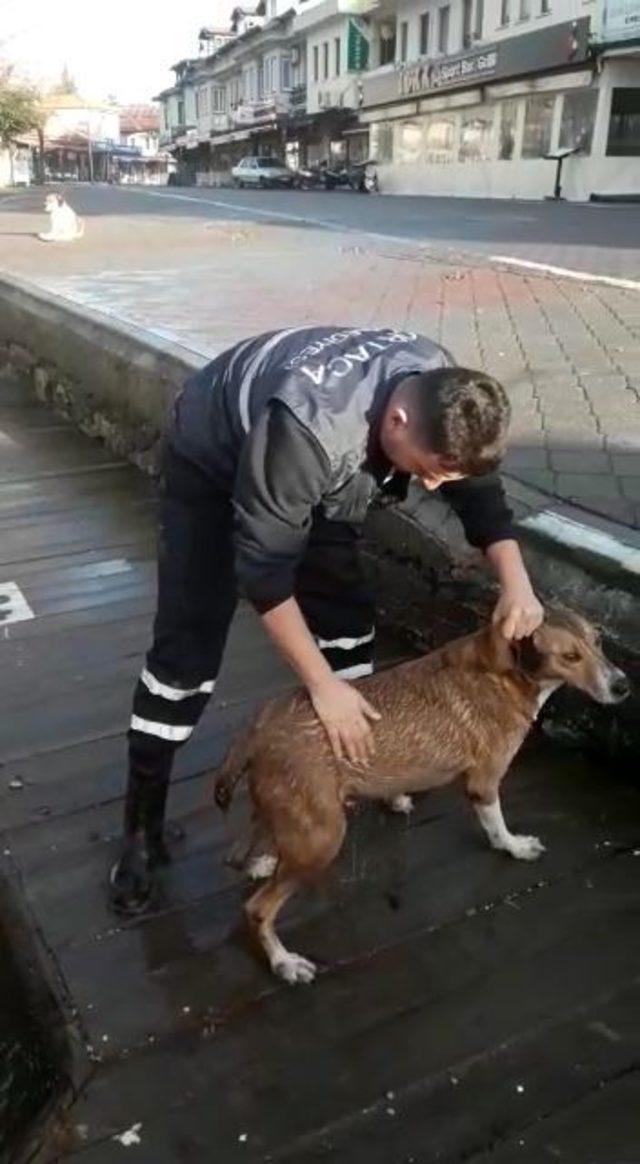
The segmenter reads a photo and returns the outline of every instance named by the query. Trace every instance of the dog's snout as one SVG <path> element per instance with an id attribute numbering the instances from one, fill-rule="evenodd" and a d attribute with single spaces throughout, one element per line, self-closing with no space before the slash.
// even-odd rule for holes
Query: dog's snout
<path id="1" fill-rule="evenodd" d="M 618 672 L 612 679 L 610 683 L 610 689 L 611 695 L 615 701 L 621 701 L 628 697 L 632 688 L 626 675 L 622 672 Z"/>

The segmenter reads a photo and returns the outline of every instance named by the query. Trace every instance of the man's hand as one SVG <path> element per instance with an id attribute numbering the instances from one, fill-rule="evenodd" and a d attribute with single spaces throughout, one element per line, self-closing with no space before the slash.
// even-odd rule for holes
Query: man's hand
<path id="1" fill-rule="evenodd" d="M 493 613 L 492 621 L 494 625 L 499 627 L 506 640 L 519 640 L 532 634 L 543 621 L 544 613 L 543 608 L 529 584 L 524 585 L 503 590 Z"/>
<path id="2" fill-rule="evenodd" d="M 370 721 L 381 719 L 380 715 L 352 685 L 336 676 L 329 676 L 319 684 L 309 687 L 309 694 L 314 708 L 328 735 L 336 760 L 346 759 L 355 764 L 366 765 L 374 751 L 374 742 Z"/>
<path id="3" fill-rule="evenodd" d="M 493 614 L 493 624 L 499 626 L 504 637 L 509 640 L 524 638 L 532 634 L 543 621 L 544 611 L 534 592 L 516 540 L 508 539 L 494 544 L 488 547 L 486 553 L 500 583 L 501 594 Z"/>

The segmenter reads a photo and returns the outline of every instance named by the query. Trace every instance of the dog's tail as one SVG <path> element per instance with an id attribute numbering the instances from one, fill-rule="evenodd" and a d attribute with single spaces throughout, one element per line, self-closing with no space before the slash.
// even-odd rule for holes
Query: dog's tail
<path id="1" fill-rule="evenodd" d="M 232 746 L 223 762 L 214 774 L 215 780 L 213 795 L 216 805 L 225 813 L 229 810 L 236 787 L 249 770 L 253 749 L 253 734 L 251 730 L 240 736 Z"/>

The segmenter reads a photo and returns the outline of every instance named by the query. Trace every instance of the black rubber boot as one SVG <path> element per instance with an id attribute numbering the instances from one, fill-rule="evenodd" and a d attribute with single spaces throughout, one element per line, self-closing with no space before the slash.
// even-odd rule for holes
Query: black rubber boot
<path id="1" fill-rule="evenodd" d="M 164 834 L 164 820 L 173 753 L 138 754 L 139 750 L 132 744 L 130 756 L 130 769 L 125 801 L 123 850 L 119 859 L 110 871 L 108 896 L 111 909 L 122 916 L 137 916 L 152 908 L 157 894 L 158 882 L 155 874 L 158 869 L 169 864 L 171 860 Z"/>
<path id="2" fill-rule="evenodd" d="M 133 917 L 147 912 L 153 905 L 156 887 L 155 880 L 148 870 L 146 854 L 136 837 L 125 841 L 121 857 L 110 870 L 108 889 L 108 903 L 113 912 L 121 916 Z"/>

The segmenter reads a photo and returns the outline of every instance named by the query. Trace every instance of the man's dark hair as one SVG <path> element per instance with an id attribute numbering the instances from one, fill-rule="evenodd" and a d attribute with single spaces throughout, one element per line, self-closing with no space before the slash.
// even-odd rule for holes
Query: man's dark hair
<path id="1" fill-rule="evenodd" d="M 511 411 L 508 398 L 504 389 L 496 380 L 482 372 L 459 367 L 449 367 L 410 377 L 414 437 L 421 445 L 447 459 L 455 470 L 467 476 L 483 475 L 495 470 L 504 454 Z"/>

